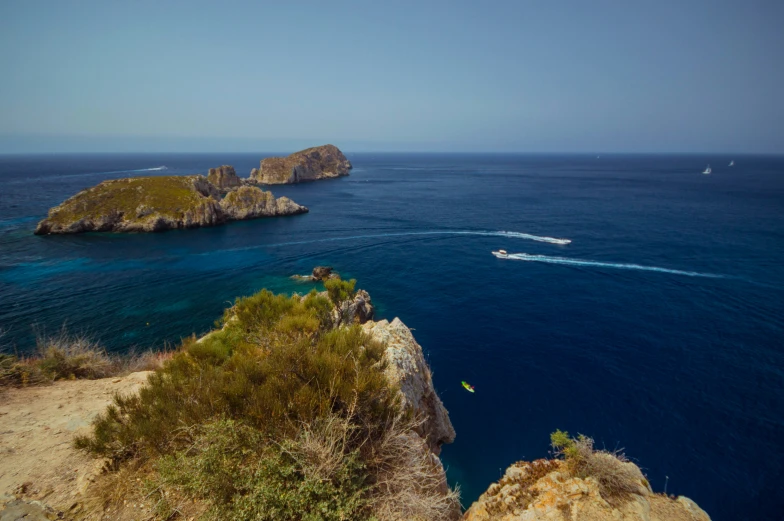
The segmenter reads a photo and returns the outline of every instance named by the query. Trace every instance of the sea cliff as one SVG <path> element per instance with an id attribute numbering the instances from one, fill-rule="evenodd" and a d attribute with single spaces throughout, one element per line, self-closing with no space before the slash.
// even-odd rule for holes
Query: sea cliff
<path id="1" fill-rule="evenodd" d="M 47 218 L 38 223 L 34 234 L 69 234 L 87 232 L 150 232 L 218 225 L 229 221 L 300 214 L 309 211 L 306 207 L 297 204 L 285 197 L 275 199 L 272 194 L 254 186 L 241 186 L 233 168 L 226 166 L 210 171 L 210 178 L 199 175 L 138 177 L 106 181 L 80 192 L 49 211 Z"/>
<path id="2" fill-rule="evenodd" d="M 292 184 L 339 177 L 348 175 L 352 165 L 342 152 L 336 146 L 328 144 L 303 150 L 292 154 L 286 157 L 270 157 L 262 160 L 258 169 L 253 169 L 250 174 L 250 179 L 260 184 Z"/>

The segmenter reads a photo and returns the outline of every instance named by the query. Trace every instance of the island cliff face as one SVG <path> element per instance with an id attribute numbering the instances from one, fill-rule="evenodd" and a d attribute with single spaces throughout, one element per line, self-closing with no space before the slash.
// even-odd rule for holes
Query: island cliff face
<path id="1" fill-rule="evenodd" d="M 218 186 L 202 175 L 141 177 L 105 181 L 91 188 L 82 191 L 49 211 L 48 217 L 38 224 L 34 234 L 69 234 L 93 231 L 129 232 L 148 232 L 218 225 L 229 221 L 306 213 L 308 209 L 295 203 L 286 197 L 274 198 L 271 193 L 254 186 L 239 186 L 237 177 L 232 167 L 226 166 L 210 170 L 210 176 Z M 222 198 L 222 190 L 229 193 Z"/>
<path id="2" fill-rule="evenodd" d="M 290 184 L 347 176 L 352 165 L 340 150 L 333 145 L 328 144 L 303 150 L 292 154 L 286 157 L 274 157 L 266 158 L 261 161 L 259 169 L 253 169 L 250 174 L 250 179 L 261 184 Z"/>

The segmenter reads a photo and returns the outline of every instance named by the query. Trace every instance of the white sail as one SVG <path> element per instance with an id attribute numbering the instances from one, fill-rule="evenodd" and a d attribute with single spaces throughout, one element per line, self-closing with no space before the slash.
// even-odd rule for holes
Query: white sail
<path id="1" fill-rule="evenodd" d="M 709 164 L 704 171 L 701 173 L 706 174 L 711 174 L 712 172 L 712 170 Z"/>
<path id="2" fill-rule="evenodd" d="M 728 166 L 732 167 L 733 166 L 735 165 L 734 160 L 731 160 Z"/>

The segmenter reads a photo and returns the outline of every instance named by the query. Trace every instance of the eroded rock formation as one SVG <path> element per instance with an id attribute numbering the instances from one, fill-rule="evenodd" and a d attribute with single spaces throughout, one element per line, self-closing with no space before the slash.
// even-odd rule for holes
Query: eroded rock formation
<path id="1" fill-rule="evenodd" d="M 250 174 L 250 179 L 260 184 L 291 184 L 339 177 L 348 175 L 352 165 L 340 150 L 333 145 L 322 145 L 297 152 L 285 157 L 270 157 L 262 160 L 259 169 L 253 169 Z"/>

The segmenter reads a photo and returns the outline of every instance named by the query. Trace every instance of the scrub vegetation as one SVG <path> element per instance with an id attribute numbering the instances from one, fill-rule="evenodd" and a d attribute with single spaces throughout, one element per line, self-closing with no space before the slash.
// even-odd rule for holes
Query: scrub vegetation
<path id="1" fill-rule="evenodd" d="M 200 339 L 187 338 L 169 361 L 153 374 L 137 396 L 116 396 L 113 404 L 95 421 L 92 434 L 77 438 L 76 446 L 98 456 L 108 457 L 119 471 L 99 485 L 95 508 L 110 516 L 122 510 L 132 491 L 117 496 L 118 480 L 144 482 L 144 493 L 138 498 L 159 520 L 186 517 L 220 520 L 263 520 L 446 519 L 456 500 L 456 492 L 446 491 L 439 469 L 411 432 L 421 421 L 402 409 L 398 390 L 385 378 L 384 346 L 370 338 L 359 325 L 333 328 L 334 301 L 353 295 L 355 281 L 330 283 L 328 297 L 313 291 L 305 297 L 276 295 L 266 290 L 237 300 L 218 323 L 220 329 Z"/>
<path id="2" fill-rule="evenodd" d="M 161 366 L 171 353 L 149 351 L 138 354 L 131 353 L 125 356 L 110 355 L 98 342 L 85 335 L 70 334 L 64 326 L 56 335 L 38 335 L 36 341 L 36 351 L 30 356 L 20 356 L 8 353 L 8 349 L 0 350 L 0 389 L 11 387 L 20 387 L 49 384 L 57 380 L 92 379 L 123 375 L 137 371 L 152 370 Z"/>
<path id="3" fill-rule="evenodd" d="M 622 451 L 614 451 L 598 450 L 594 448 L 594 439 L 580 434 L 575 438 L 570 437 L 568 432 L 557 430 L 551 434 L 551 444 L 557 455 L 563 458 L 570 473 L 575 477 L 584 478 L 592 477 L 597 480 L 602 497 L 611 502 L 628 498 L 633 494 L 639 494 L 642 488 L 649 488 L 648 482 L 637 466 L 629 462 Z"/>

